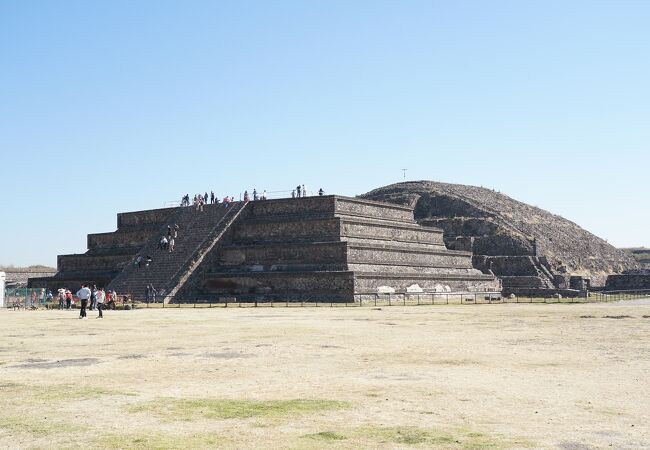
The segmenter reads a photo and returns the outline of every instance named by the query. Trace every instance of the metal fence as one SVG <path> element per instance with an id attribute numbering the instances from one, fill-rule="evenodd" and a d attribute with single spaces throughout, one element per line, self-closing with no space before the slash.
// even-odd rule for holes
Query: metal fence
<path id="1" fill-rule="evenodd" d="M 45 305 L 47 301 L 47 294 L 45 288 L 7 288 L 5 291 L 5 306 L 9 308 L 29 308 L 34 309 Z"/>
<path id="2" fill-rule="evenodd" d="M 642 299 L 650 299 L 650 290 L 637 290 L 633 291 L 616 291 L 590 292 L 588 297 L 563 297 L 555 295 L 542 296 L 503 296 L 498 292 L 463 293 L 459 292 L 422 292 L 380 293 L 372 292 L 355 294 L 353 301 L 345 302 L 315 298 L 305 298 L 301 300 L 273 299 L 239 301 L 236 297 L 222 297 L 216 300 L 196 300 L 171 304 L 148 302 L 136 300 L 134 295 L 127 293 L 119 294 L 113 305 L 106 305 L 107 308 L 129 309 L 152 308 L 176 308 L 261 307 L 359 307 L 437 305 L 462 305 L 535 303 L 540 304 L 602 303 Z M 17 288 L 19 289 L 5 289 L 5 305 L 10 308 L 36 308 L 47 305 L 46 289 Z"/>
<path id="3" fill-rule="evenodd" d="M 598 301 L 603 302 L 622 301 L 642 299 L 650 298 L 650 289 L 645 290 L 641 289 L 642 290 L 625 290 L 609 291 L 591 292 L 590 296 Z"/>
<path id="4" fill-rule="evenodd" d="M 392 306 L 443 305 L 520 304 L 567 304 L 608 302 L 646 298 L 650 299 L 650 290 L 646 291 L 605 293 L 600 292 L 590 293 L 588 297 L 563 297 L 555 295 L 539 296 L 503 296 L 497 292 L 464 293 L 454 292 L 388 293 L 358 293 L 354 295 L 354 301 L 347 302 L 333 301 L 315 298 L 306 298 L 302 300 L 289 300 L 269 299 L 253 301 L 240 301 L 235 297 L 224 297 L 217 300 L 196 300 L 179 303 L 167 304 L 161 303 L 129 302 L 134 308 L 196 308 L 231 307 L 359 307 Z"/>

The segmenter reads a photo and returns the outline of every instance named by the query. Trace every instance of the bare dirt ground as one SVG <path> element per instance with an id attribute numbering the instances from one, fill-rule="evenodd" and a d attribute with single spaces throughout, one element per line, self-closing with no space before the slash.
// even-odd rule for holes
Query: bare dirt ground
<path id="1" fill-rule="evenodd" d="M 166 309 L 106 312 L 105 319 L 78 320 L 74 311 L 0 311 L 0 448 L 439 448 L 462 449 L 503 448 L 616 449 L 650 447 L 650 305 L 638 302 L 627 304 L 526 305 L 476 305 L 364 308 L 260 308 Z"/>

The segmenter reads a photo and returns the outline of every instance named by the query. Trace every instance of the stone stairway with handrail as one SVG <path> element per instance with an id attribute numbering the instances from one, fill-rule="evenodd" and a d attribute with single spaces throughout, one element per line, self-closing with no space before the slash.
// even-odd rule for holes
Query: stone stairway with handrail
<path id="1" fill-rule="evenodd" d="M 208 235 L 190 259 L 178 270 L 177 275 L 173 278 L 169 284 L 170 288 L 164 293 L 163 302 L 168 303 L 173 301 L 194 272 L 201 264 L 206 256 L 217 246 L 222 242 L 222 239 L 228 230 L 238 218 L 246 206 L 248 202 L 238 202 L 236 203 L 231 203 L 226 214 L 218 224 Z"/>
<path id="2" fill-rule="evenodd" d="M 219 230 L 227 228 L 243 208 L 244 203 L 205 205 L 203 211 L 198 211 L 193 207 L 183 207 L 169 219 L 169 223 L 161 227 L 159 233 L 153 236 L 145 246 L 137 253 L 144 258 L 139 268 L 134 263 L 128 264 L 114 280 L 107 287 L 114 290 L 119 294 L 131 294 L 135 300 L 141 300 L 145 298 L 145 288 L 149 284 L 155 288 L 159 297 L 168 298 L 178 281 L 184 277 L 184 272 L 194 268 L 202 248 L 212 248 L 211 244 L 215 237 L 219 235 Z M 167 235 L 167 225 L 172 225 L 178 225 L 178 235 L 175 240 L 175 248 L 173 252 L 166 250 L 159 249 L 159 243 L 162 237 Z M 146 259 L 149 255 L 153 259 L 147 267 Z"/>

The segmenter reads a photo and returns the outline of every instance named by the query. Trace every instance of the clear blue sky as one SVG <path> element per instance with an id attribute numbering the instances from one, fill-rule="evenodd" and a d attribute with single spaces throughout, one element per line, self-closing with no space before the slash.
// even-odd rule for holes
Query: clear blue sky
<path id="1" fill-rule="evenodd" d="M 425 179 L 487 186 L 564 216 L 619 246 L 650 245 L 650 176 L 650 2 L 646 1 L 258 1 L 157 1 L 76 1 L 0 2 L 0 192 L 3 202 L 0 224 L 0 264 L 55 264 L 57 253 L 84 253 L 87 233 L 115 230 L 116 212 L 160 207 L 184 194 L 213 189 L 218 195 L 236 195 L 245 189 L 285 190 L 299 184 L 352 196 L 402 179 L 401 168 L 408 168 L 407 180 Z"/>

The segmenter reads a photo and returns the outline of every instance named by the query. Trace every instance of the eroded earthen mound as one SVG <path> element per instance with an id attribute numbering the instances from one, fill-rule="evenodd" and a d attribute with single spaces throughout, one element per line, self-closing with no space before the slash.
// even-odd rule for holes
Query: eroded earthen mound
<path id="1" fill-rule="evenodd" d="M 445 231 L 445 241 L 450 248 L 471 250 L 474 255 L 475 265 L 485 271 L 490 270 L 501 277 L 506 277 L 504 287 L 509 283 L 521 283 L 521 278 L 508 280 L 508 277 L 539 277 L 540 288 L 569 288 L 570 275 L 591 278 L 592 285 L 603 285 L 607 275 L 638 267 L 638 263 L 627 254 L 568 220 L 544 210 L 515 200 L 501 193 L 480 187 L 425 181 L 392 184 L 376 189 L 361 196 L 363 198 L 413 206 L 416 218 L 420 223 L 441 228 Z"/>

